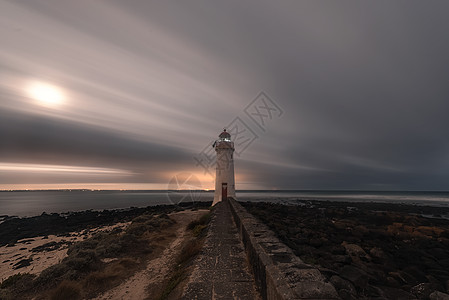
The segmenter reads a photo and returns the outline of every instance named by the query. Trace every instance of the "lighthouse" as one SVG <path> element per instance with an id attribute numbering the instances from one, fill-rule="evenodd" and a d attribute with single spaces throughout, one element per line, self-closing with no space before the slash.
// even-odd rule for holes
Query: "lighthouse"
<path id="1" fill-rule="evenodd" d="M 217 154 L 216 163 L 215 191 L 213 205 L 229 197 L 236 199 L 235 192 L 234 165 L 233 156 L 234 148 L 234 144 L 231 140 L 231 135 L 224 129 L 222 133 L 219 135 L 219 139 L 214 142 L 213 146 Z"/>

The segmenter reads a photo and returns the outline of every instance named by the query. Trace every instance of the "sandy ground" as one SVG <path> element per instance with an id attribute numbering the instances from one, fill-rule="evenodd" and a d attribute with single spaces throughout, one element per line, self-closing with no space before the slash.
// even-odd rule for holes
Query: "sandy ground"
<path id="1" fill-rule="evenodd" d="M 96 298 L 97 300 L 136 299 L 144 299 L 150 297 L 155 288 L 160 288 L 162 283 L 167 279 L 174 264 L 178 253 L 179 253 L 182 243 L 186 238 L 190 237 L 191 233 L 186 231 L 187 224 L 207 212 L 209 210 L 202 210 L 192 211 L 188 210 L 170 214 L 169 216 L 177 222 L 175 230 L 175 237 L 159 256 L 153 259 L 148 262 L 146 268 L 138 272 L 120 285 L 110 290 L 104 294 Z"/>
<path id="2" fill-rule="evenodd" d="M 72 232 L 63 236 L 50 235 L 46 237 L 42 236 L 26 239 L 19 240 L 13 247 L 4 246 L 0 247 L 0 282 L 10 276 L 20 273 L 29 273 L 37 275 L 47 268 L 58 263 L 67 256 L 67 250 L 70 244 L 90 237 L 97 232 L 110 230 L 117 227 L 126 227 L 130 222 L 125 223 L 119 223 L 112 226 L 104 226 L 86 230 L 79 232 Z M 61 243 L 60 246 L 53 250 L 37 251 L 31 251 L 34 247 L 42 246 L 52 242 Z M 18 268 L 14 265 L 25 259 L 32 259 L 29 266 Z"/>

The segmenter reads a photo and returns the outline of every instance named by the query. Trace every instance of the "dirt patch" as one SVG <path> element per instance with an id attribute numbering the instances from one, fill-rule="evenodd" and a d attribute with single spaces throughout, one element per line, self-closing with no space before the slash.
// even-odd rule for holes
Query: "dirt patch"
<path id="1" fill-rule="evenodd" d="M 124 282 L 118 286 L 108 291 L 95 299 L 101 300 L 108 299 L 153 299 L 159 295 L 163 287 L 164 282 L 169 278 L 171 270 L 176 262 L 176 258 L 181 249 L 181 246 L 185 240 L 191 237 L 192 233 L 186 230 L 186 225 L 208 211 L 209 210 L 187 210 L 170 214 L 170 218 L 176 221 L 176 224 L 167 231 L 165 231 L 163 236 L 155 237 L 157 239 L 159 238 L 157 245 L 158 250 L 153 253 L 153 258 L 149 260 L 145 268 L 139 271 Z"/>

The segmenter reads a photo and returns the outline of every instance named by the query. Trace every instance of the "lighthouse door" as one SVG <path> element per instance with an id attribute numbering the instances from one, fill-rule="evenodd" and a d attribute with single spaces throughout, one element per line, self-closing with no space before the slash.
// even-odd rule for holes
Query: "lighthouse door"
<path id="1" fill-rule="evenodd" d="M 222 200 L 227 200 L 227 183 L 222 183 Z"/>

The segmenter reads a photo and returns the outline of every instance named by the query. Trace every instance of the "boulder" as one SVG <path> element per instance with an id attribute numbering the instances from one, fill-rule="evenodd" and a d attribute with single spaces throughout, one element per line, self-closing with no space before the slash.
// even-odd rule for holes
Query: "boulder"
<path id="1" fill-rule="evenodd" d="M 309 242 L 310 245 L 316 248 L 320 247 L 323 243 L 322 239 L 320 238 L 311 238 Z"/>
<path id="2" fill-rule="evenodd" d="M 403 300 L 416 299 L 416 297 L 412 294 L 405 291 L 399 288 L 383 287 L 382 286 L 383 293 L 388 296 L 388 299 Z"/>
<path id="3" fill-rule="evenodd" d="M 416 279 L 413 276 L 406 272 L 402 271 L 399 271 L 395 272 L 389 272 L 389 275 L 392 277 L 401 284 L 411 285 L 415 285 L 418 283 Z"/>
<path id="4" fill-rule="evenodd" d="M 413 294 L 419 299 L 427 299 L 434 290 L 432 289 L 432 285 L 429 283 L 420 283 L 420 284 L 413 286 L 410 291 Z"/>
<path id="5" fill-rule="evenodd" d="M 357 225 L 359 226 L 354 227 L 352 234 L 355 236 L 360 238 L 369 233 L 369 231 L 366 227 L 362 225 Z"/>
<path id="6" fill-rule="evenodd" d="M 370 249 L 370 253 L 369 254 L 373 257 L 380 259 L 384 259 L 386 258 L 386 254 L 385 253 L 382 249 L 377 247 L 374 247 Z"/>
<path id="7" fill-rule="evenodd" d="M 337 263 L 350 264 L 352 261 L 351 257 L 347 255 L 333 255 L 332 258 L 333 261 Z"/>
<path id="8" fill-rule="evenodd" d="M 357 300 L 360 298 L 357 296 L 352 294 L 350 291 L 346 290 L 342 289 L 344 290 L 339 290 L 338 293 L 341 299 L 346 300 Z"/>
<path id="9" fill-rule="evenodd" d="M 364 288 L 367 286 L 369 278 L 370 278 L 368 274 L 364 271 L 360 269 L 350 265 L 345 265 L 340 272 L 340 276 L 350 281 L 356 286 L 359 288 Z"/>
<path id="10" fill-rule="evenodd" d="M 354 256 L 363 257 L 367 255 L 365 251 L 358 245 L 354 244 L 351 244 L 344 242 L 343 241 L 342 246 L 346 248 L 346 253 L 351 256 Z"/>
<path id="11" fill-rule="evenodd" d="M 425 226 L 418 226 L 416 229 L 416 231 L 420 232 L 425 235 L 428 236 L 440 236 L 445 230 L 441 228 L 437 227 Z"/>
<path id="12" fill-rule="evenodd" d="M 344 279 L 337 275 L 335 275 L 330 278 L 330 281 L 334 286 L 337 290 L 337 291 L 341 290 L 345 290 L 349 292 L 351 294 L 355 296 L 357 293 L 355 288 L 353 284 L 349 281 Z"/>
<path id="13" fill-rule="evenodd" d="M 385 296 L 385 294 L 381 288 L 372 285 L 368 285 L 366 289 L 365 290 L 365 295 L 369 297 L 371 299 L 386 299 Z"/>
<path id="14" fill-rule="evenodd" d="M 435 291 L 431 293 L 429 297 L 430 300 L 449 300 L 449 294 L 444 293 L 437 291 Z"/>
<path id="15" fill-rule="evenodd" d="M 448 252 L 445 250 L 441 248 L 436 247 L 436 248 L 429 249 L 428 252 L 434 257 L 439 260 L 448 258 Z"/>
<path id="16" fill-rule="evenodd" d="M 346 248 L 341 245 L 335 245 L 331 247 L 330 252 L 335 255 L 342 255 L 346 254 Z"/>
<path id="17" fill-rule="evenodd" d="M 394 278 L 390 276 L 389 275 L 386 279 L 386 284 L 390 287 L 400 287 L 400 283 Z"/>

